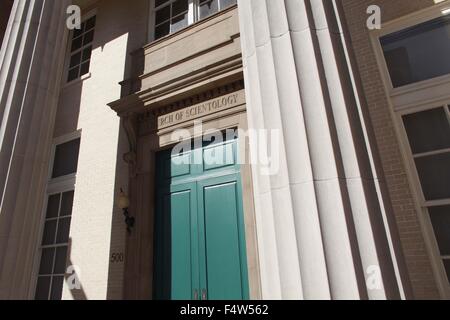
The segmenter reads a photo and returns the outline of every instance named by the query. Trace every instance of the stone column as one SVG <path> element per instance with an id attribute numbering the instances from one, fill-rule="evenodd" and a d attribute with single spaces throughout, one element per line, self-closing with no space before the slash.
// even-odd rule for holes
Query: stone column
<path id="1" fill-rule="evenodd" d="M 392 299 L 405 297 L 408 285 L 404 283 L 398 261 L 399 254 L 391 245 L 399 240 L 393 239 L 386 215 L 390 214 L 379 191 L 376 165 L 366 123 L 357 93 L 350 55 L 347 49 L 340 13 L 339 0 L 240 0 L 239 7 L 249 122 L 250 128 L 278 129 L 281 135 L 280 170 L 273 176 L 264 176 L 257 165 L 253 168 L 263 298 L 286 299 Z"/>
<path id="2" fill-rule="evenodd" d="M 68 31 L 65 25 L 65 11 L 71 0 L 15 0 L 0 55 L 0 229 L 0 299 L 24 299 L 32 297 L 33 266 L 39 241 L 39 232 L 42 222 L 42 206 L 44 202 L 53 130 Z"/>

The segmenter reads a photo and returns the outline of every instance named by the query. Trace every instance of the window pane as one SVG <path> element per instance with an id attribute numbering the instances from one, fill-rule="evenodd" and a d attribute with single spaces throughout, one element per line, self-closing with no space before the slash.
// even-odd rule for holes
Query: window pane
<path id="1" fill-rule="evenodd" d="M 429 212 L 435 235 L 440 249 L 441 255 L 450 255 L 450 206 L 445 206 L 443 207 L 437 207 L 429 208 Z"/>
<path id="2" fill-rule="evenodd" d="M 57 274 L 65 274 L 66 270 L 67 249 L 67 246 L 62 246 L 64 247 L 58 247 L 56 250 L 56 254 L 54 272 L 52 273 Z"/>
<path id="3" fill-rule="evenodd" d="M 77 169 L 78 158 L 80 142 L 80 139 L 76 139 L 57 146 L 55 152 L 52 178 L 55 178 L 63 176 L 74 173 L 76 173 Z"/>
<path id="4" fill-rule="evenodd" d="M 156 27 L 155 32 L 155 39 L 158 39 L 163 37 L 169 34 L 170 32 L 170 23 L 168 22 Z"/>
<path id="5" fill-rule="evenodd" d="M 205 1 L 201 1 L 200 6 L 200 19 L 207 17 L 217 12 L 218 12 L 219 8 L 218 7 L 218 0 L 209 0 Z"/>
<path id="6" fill-rule="evenodd" d="M 57 236 L 56 242 L 57 244 L 68 243 L 69 239 L 70 227 L 71 218 L 70 217 L 68 218 L 61 218 L 59 221 Z"/>
<path id="7" fill-rule="evenodd" d="M 86 62 L 81 65 L 80 72 L 80 76 L 82 76 L 89 73 L 90 65 L 90 60 Z"/>
<path id="8" fill-rule="evenodd" d="M 88 31 L 94 28 L 96 23 L 96 16 L 95 16 L 91 18 L 86 21 L 86 31 Z"/>
<path id="9" fill-rule="evenodd" d="M 53 272 L 53 265 L 55 250 L 55 248 L 48 248 L 42 250 L 42 254 L 41 259 L 39 273 L 41 275 L 51 275 Z"/>
<path id="10" fill-rule="evenodd" d="M 53 277 L 50 300 L 61 300 L 62 296 L 62 293 L 64 278 L 63 276 L 55 276 L 57 277 Z"/>
<path id="11" fill-rule="evenodd" d="M 172 16 L 177 16 L 180 14 L 188 11 L 188 0 L 176 0 L 172 5 Z"/>
<path id="12" fill-rule="evenodd" d="M 88 47 L 83 50 L 82 60 L 83 62 L 90 59 L 91 57 L 92 50 L 92 46 Z"/>
<path id="13" fill-rule="evenodd" d="M 56 231 L 57 221 L 55 220 L 50 220 L 52 221 L 48 221 L 45 223 L 43 239 L 42 245 L 50 245 L 54 244 Z"/>
<path id="14" fill-rule="evenodd" d="M 35 299 L 38 300 L 48 300 L 50 288 L 50 277 L 39 277 L 38 280 L 36 290 Z"/>
<path id="15" fill-rule="evenodd" d="M 449 281 L 450 284 L 450 260 L 445 260 L 443 261 L 447 276 L 447 277 Z"/>
<path id="16" fill-rule="evenodd" d="M 68 82 L 72 81 L 78 78 L 79 71 L 79 67 L 78 66 L 74 68 L 70 70 L 69 69 L 68 78 Z"/>
<path id="17" fill-rule="evenodd" d="M 237 0 L 220 0 L 220 9 L 222 10 L 226 8 L 236 4 L 237 2 Z"/>
<path id="18" fill-rule="evenodd" d="M 415 160 L 423 191 L 425 196 L 426 200 L 436 200 L 450 198 L 450 153 L 418 158 Z"/>
<path id="19" fill-rule="evenodd" d="M 189 15 L 185 14 L 172 19 L 171 24 L 171 31 L 172 33 L 182 29 L 183 28 L 187 26 L 188 26 L 188 16 Z"/>
<path id="20" fill-rule="evenodd" d="M 92 30 L 90 31 L 84 35 L 83 40 L 83 46 L 87 45 L 93 41 L 94 37 L 94 30 Z"/>
<path id="21" fill-rule="evenodd" d="M 450 31 L 450 16 L 443 16 L 438 18 L 412 27 L 386 36 L 381 38 L 381 43 L 385 56 L 386 61 L 394 88 L 420 81 L 444 75 L 450 73 L 450 43 L 449 39 Z"/>
<path id="22" fill-rule="evenodd" d="M 60 198 L 60 194 L 55 194 L 57 195 L 52 195 L 48 198 L 47 209 L 46 218 L 54 218 L 58 216 L 59 206 Z"/>
<path id="23" fill-rule="evenodd" d="M 85 23 L 83 22 L 80 29 L 75 29 L 73 33 L 73 39 L 77 38 L 77 37 L 81 36 L 84 31 L 85 25 Z"/>
<path id="24" fill-rule="evenodd" d="M 155 17 L 155 24 L 158 25 L 170 19 L 170 6 L 167 6 L 157 11 Z"/>
<path id="25" fill-rule="evenodd" d="M 410 143 L 412 151 L 415 154 L 444 149 L 446 148 L 450 148 L 450 125 L 443 107 L 404 116 L 404 123 Z"/>
<path id="26" fill-rule="evenodd" d="M 73 202 L 74 196 L 74 191 L 69 191 L 71 192 L 67 192 L 62 195 L 62 200 L 61 205 L 60 216 L 70 216 L 72 213 Z"/>
<path id="27" fill-rule="evenodd" d="M 73 52 L 81 48 L 82 46 L 82 39 L 84 39 L 80 36 L 79 38 L 75 39 L 72 41 L 71 52 Z"/>
<path id="28" fill-rule="evenodd" d="M 81 52 L 79 52 L 71 56 L 69 67 L 70 68 L 74 67 L 80 64 L 81 60 Z"/>

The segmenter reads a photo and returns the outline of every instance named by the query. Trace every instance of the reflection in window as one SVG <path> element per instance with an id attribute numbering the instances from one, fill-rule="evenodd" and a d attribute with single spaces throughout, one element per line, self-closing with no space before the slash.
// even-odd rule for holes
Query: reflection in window
<path id="1" fill-rule="evenodd" d="M 450 32 L 450 16 L 444 16 L 395 33 L 384 36 L 380 40 L 393 86 L 398 87 L 429 79 L 445 75 L 450 73 Z"/>
<path id="2" fill-rule="evenodd" d="M 170 34 L 178 31 L 186 27 L 192 23 L 200 20 L 229 7 L 237 3 L 237 0 L 154 0 L 154 39 L 156 40 Z"/>
<path id="3" fill-rule="evenodd" d="M 450 110 L 448 105 L 441 107 L 427 110 L 403 116 L 403 121 L 411 148 L 425 203 L 425 207 L 427 207 L 433 229 L 440 252 L 443 264 L 450 280 L 450 206 L 446 204 L 450 202 Z"/>

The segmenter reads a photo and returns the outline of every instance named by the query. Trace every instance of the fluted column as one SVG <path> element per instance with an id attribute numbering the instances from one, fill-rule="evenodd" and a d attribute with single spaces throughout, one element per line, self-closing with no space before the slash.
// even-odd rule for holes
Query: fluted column
<path id="1" fill-rule="evenodd" d="M 13 298 L 24 299 L 29 297 L 34 258 L 36 257 L 39 230 L 42 220 L 42 206 L 45 196 L 49 158 L 66 42 L 67 33 L 65 11 L 71 0 L 15 0 L 0 56 L 0 200 L 0 298 Z"/>
<path id="2" fill-rule="evenodd" d="M 392 241 L 384 215 L 383 201 L 376 189 L 374 161 L 369 157 L 370 142 L 367 138 L 366 126 L 360 112 L 349 55 L 343 39 L 338 0 L 240 0 L 239 5 L 249 121 L 251 128 L 277 129 L 281 132 L 280 169 L 276 175 L 267 177 L 254 165 L 255 203 L 258 229 L 263 298 L 296 298 L 296 293 L 306 299 L 375 299 L 398 298 L 404 295 L 394 252 L 388 243 Z M 379 280 L 370 277 L 380 270 Z"/>

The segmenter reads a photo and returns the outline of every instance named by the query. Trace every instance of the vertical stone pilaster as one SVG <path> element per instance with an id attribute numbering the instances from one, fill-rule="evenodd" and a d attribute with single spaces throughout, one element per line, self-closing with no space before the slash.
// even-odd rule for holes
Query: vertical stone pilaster
<path id="1" fill-rule="evenodd" d="M 50 150 L 66 44 L 67 30 L 65 26 L 65 11 L 71 0 L 46 0 L 42 1 L 16 0 L 11 14 L 14 18 L 10 20 L 4 39 L 5 43 L 0 54 L 0 197 L 0 299 L 25 299 L 31 297 L 34 279 L 32 278 L 42 214 L 42 207 L 45 196 Z"/>
<path id="2" fill-rule="evenodd" d="M 378 178 L 373 164 L 371 142 L 367 137 L 365 119 L 361 115 L 347 48 L 344 43 L 342 22 L 339 16 L 339 0 L 288 0 L 282 1 L 240 0 L 239 7 L 249 122 L 251 128 L 277 129 L 281 131 L 280 170 L 276 175 L 267 178 L 254 166 L 254 182 L 263 294 L 263 298 L 350 299 L 392 299 L 405 297 L 406 284 L 398 273 L 396 254 L 389 244 L 392 240 L 385 219 L 384 201 L 376 188 Z M 373 270 L 381 272 L 378 286 L 367 285 L 368 278 L 378 273 Z"/>

